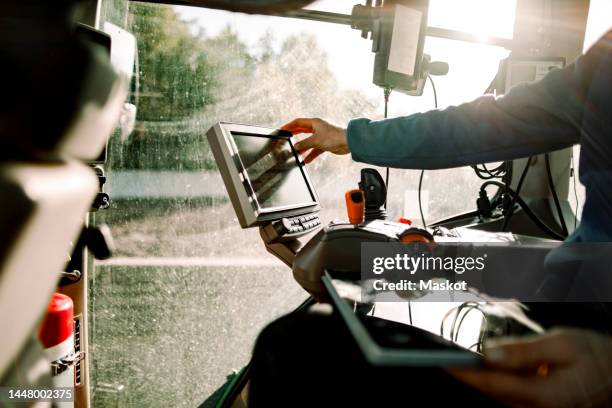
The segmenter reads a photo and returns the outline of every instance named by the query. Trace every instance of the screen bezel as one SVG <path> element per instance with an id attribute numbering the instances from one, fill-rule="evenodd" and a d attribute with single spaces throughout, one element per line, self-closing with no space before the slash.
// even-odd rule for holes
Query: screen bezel
<path id="1" fill-rule="evenodd" d="M 247 228 L 265 224 L 286 217 L 291 217 L 311 213 L 320 210 L 318 197 L 301 157 L 297 152 L 291 140 L 292 136 L 290 132 L 269 128 L 223 122 L 217 122 L 207 133 L 210 146 L 233 207 L 242 228 Z M 274 137 L 287 139 L 297 160 L 314 202 L 310 202 L 287 206 L 277 207 L 261 208 L 257 201 L 253 199 L 254 193 L 250 182 L 245 183 L 244 168 L 234 157 L 240 157 L 237 148 L 234 143 L 232 133 L 236 133 L 269 138 Z"/>

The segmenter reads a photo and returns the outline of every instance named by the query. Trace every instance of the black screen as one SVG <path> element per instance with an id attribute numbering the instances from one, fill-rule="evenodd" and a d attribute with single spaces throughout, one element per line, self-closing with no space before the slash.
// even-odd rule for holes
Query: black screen
<path id="1" fill-rule="evenodd" d="M 315 203 L 315 199 L 309 188 L 303 172 L 298 163 L 297 157 L 288 140 L 284 138 L 265 137 L 236 133 L 231 133 L 239 153 L 241 162 L 244 167 L 261 209 L 268 209 L 278 207 L 292 206 Z"/>

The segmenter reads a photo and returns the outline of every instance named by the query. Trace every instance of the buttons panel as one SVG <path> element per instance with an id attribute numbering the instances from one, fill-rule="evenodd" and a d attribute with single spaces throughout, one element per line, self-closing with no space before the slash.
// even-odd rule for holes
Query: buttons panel
<path id="1" fill-rule="evenodd" d="M 310 214 L 308 215 L 295 217 L 283 219 L 283 227 L 285 225 L 286 233 L 291 234 L 295 234 L 308 231 L 316 228 L 321 225 L 320 217 L 316 214 Z"/>

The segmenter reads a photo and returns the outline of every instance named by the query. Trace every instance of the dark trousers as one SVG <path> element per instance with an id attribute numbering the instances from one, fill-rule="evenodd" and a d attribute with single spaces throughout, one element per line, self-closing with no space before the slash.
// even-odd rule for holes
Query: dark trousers
<path id="1" fill-rule="evenodd" d="M 461 406 L 485 407 L 494 406 L 498 404 L 456 380 L 441 368 L 377 367 L 368 364 L 340 316 L 334 313 L 309 312 L 292 313 L 273 322 L 262 331 L 256 343 L 252 362 L 249 398 L 250 407 L 393 407 L 408 406 L 419 407 L 438 406 L 447 402 L 461 403 Z M 411 328 L 402 325 L 407 331 Z"/>

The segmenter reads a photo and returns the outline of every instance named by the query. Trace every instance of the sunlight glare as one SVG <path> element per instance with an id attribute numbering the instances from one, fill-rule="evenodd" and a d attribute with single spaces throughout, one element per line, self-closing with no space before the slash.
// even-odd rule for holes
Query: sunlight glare
<path id="1" fill-rule="evenodd" d="M 489 37 L 512 38 L 513 33 L 516 5 L 516 0 L 465 0 L 461 1 L 451 0 L 430 0 L 428 23 L 431 26 L 440 27 L 467 32 L 478 35 L 485 43 Z"/>

